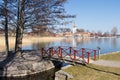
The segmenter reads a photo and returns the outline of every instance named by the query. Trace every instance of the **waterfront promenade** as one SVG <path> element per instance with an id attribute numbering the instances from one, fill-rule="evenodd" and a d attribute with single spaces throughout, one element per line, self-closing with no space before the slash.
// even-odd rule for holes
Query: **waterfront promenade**
<path id="1" fill-rule="evenodd" d="M 92 64 L 103 66 L 108 67 L 113 67 L 120 68 L 120 62 L 115 61 L 103 60 L 100 60 L 92 62 Z"/>

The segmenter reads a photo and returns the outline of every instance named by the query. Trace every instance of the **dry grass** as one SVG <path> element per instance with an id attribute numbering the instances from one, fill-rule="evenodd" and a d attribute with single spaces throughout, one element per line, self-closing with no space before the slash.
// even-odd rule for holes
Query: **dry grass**
<path id="1" fill-rule="evenodd" d="M 21 46 L 24 46 L 29 45 L 33 43 L 44 42 L 53 42 L 54 41 L 64 39 L 61 37 L 24 37 L 23 40 L 23 45 Z M 4 51 L 5 49 L 5 38 L 4 37 L 0 37 L 0 51 Z M 9 43 L 10 49 L 13 49 L 15 45 L 15 37 L 9 37 Z"/>
<path id="2" fill-rule="evenodd" d="M 120 61 L 120 52 L 115 52 L 115 53 L 104 55 L 103 54 L 100 58 L 104 60 L 116 61 Z"/>
<path id="3" fill-rule="evenodd" d="M 73 66 L 68 68 L 63 71 L 65 71 L 72 75 L 73 75 L 74 78 L 71 80 L 120 80 L 120 68 L 116 68 L 104 67 L 92 65 L 89 65 L 85 66 Z"/>

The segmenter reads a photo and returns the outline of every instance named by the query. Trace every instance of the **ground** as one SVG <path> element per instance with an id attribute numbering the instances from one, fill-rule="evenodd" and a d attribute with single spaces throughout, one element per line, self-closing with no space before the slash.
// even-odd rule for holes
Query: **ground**
<path id="1" fill-rule="evenodd" d="M 70 67 L 66 69 L 63 70 L 67 72 L 72 75 L 73 75 L 74 78 L 71 80 L 120 80 L 120 66 L 118 67 L 116 67 L 112 66 L 112 67 L 108 65 L 105 67 L 106 66 L 102 66 L 105 64 L 105 65 L 109 63 L 109 62 L 105 63 L 104 62 L 103 60 L 103 63 L 100 63 L 103 65 L 99 65 L 99 66 L 94 64 L 90 64 L 86 65 L 82 66 L 84 65 L 78 65 Z M 111 63 L 112 58 L 110 57 L 116 56 L 118 56 L 113 58 L 117 58 L 117 57 L 120 58 L 119 53 L 116 54 L 111 54 L 102 56 L 101 59 L 107 60 L 108 61 L 109 60 Z M 107 57 L 108 55 L 109 57 L 110 58 Z M 107 58 L 107 59 L 105 58 L 106 56 Z M 118 58 L 117 60 L 118 63 Z M 113 65 L 115 65 L 114 63 Z"/>

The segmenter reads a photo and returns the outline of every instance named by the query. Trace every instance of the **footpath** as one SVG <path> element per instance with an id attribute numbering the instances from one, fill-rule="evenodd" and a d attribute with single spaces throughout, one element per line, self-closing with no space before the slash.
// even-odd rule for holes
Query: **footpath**
<path id="1" fill-rule="evenodd" d="M 108 67 L 113 67 L 120 68 L 120 62 L 113 61 L 103 60 L 98 60 L 91 63 L 92 64 L 103 66 Z"/>

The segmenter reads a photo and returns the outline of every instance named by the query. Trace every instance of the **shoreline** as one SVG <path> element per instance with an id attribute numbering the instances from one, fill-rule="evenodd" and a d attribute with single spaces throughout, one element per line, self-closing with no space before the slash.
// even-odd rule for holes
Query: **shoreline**
<path id="1" fill-rule="evenodd" d="M 100 57 L 105 55 L 114 54 L 120 53 L 120 51 L 114 51 L 114 52 L 102 53 L 103 54 L 100 53 L 99 57 L 100 55 Z"/>
<path id="2" fill-rule="evenodd" d="M 48 42 L 59 41 L 63 39 L 65 37 L 35 37 L 31 36 L 33 37 L 29 36 L 25 36 L 24 38 L 23 36 L 22 44 L 23 42 L 22 46 L 26 46 L 34 43 L 43 42 Z M 0 36 L 0 52 L 5 51 L 5 37 L 4 36 Z M 15 37 L 9 37 L 9 48 L 12 49 L 15 47 Z"/>

